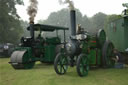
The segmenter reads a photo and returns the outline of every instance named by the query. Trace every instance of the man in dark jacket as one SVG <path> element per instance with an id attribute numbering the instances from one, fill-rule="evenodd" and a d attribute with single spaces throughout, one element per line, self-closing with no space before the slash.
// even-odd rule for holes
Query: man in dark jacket
<path id="1" fill-rule="evenodd" d="M 116 64 L 115 62 L 115 68 L 123 68 L 124 66 L 124 56 L 122 56 L 120 52 L 117 52 L 119 51 L 115 49 L 114 51 L 115 57 L 113 60 L 115 60 Z"/>

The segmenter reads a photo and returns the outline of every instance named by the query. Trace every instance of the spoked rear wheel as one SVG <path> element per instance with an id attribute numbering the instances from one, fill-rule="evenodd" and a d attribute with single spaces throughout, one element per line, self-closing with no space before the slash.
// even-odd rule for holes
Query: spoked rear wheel
<path id="1" fill-rule="evenodd" d="M 78 56 L 77 63 L 77 67 L 76 65 L 77 72 L 80 77 L 87 76 L 89 69 L 88 58 L 85 54 L 81 54 Z"/>
<path id="2" fill-rule="evenodd" d="M 113 67 L 115 65 L 115 61 L 112 59 L 115 57 L 113 52 L 114 48 L 114 44 L 113 46 L 112 42 L 108 41 L 106 41 L 103 47 L 102 52 L 102 63 L 104 68 Z"/>
<path id="3" fill-rule="evenodd" d="M 62 53 L 58 53 L 55 59 L 54 64 L 54 68 L 56 73 L 60 75 L 62 75 L 66 73 L 68 66 L 68 61 L 67 57 L 63 54 Z"/>

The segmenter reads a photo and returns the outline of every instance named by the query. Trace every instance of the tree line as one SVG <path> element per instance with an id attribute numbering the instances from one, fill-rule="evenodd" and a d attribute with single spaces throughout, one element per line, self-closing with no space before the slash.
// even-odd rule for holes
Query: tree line
<path id="1" fill-rule="evenodd" d="M 19 16 L 16 11 L 15 5 L 23 5 L 23 1 L 21 0 L 0 0 L 0 43 L 11 43 L 18 44 L 20 40 L 21 36 L 29 36 L 29 32 L 26 29 L 27 26 L 29 25 L 27 21 L 25 21 L 21 20 Z M 95 34 L 98 30 L 99 29 L 104 29 L 106 23 L 111 20 L 117 18 L 118 15 L 108 15 L 100 12 L 95 14 L 95 15 L 91 17 L 87 17 L 86 15 L 82 15 L 82 13 L 78 10 L 80 9 L 76 9 L 76 22 L 77 24 L 81 24 L 82 28 L 83 28 L 89 32 L 93 34 Z M 69 10 L 67 9 L 61 9 L 60 11 L 54 12 L 51 13 L 46 20 L 39 19 L 38 23 L 43 24 L 53 25 L 58 26 L 69 27 L 70 29 L 70 17 Z M 66 32 L 66 36 L 67 38 L 69 37 L 71 32 L 70 31 L 70 30 Z M 51 34 L 46 33 L 42 33 L 45 34 L 42 36 L 50 36 L 56 33 Z M 59 35 L 63 37 L 62 34 L 62 32 L 61 31 Z"/>
<path id="2" fill-rule="evenodd" d="M 91 35 L 95 35 L 98 31 L 100 29 L 105 29 L 105 27 L 109 22 L 119 18 L 120 17 L 122 16 L 114 14 L 112 15 L 108 15 L 104 13 L 101 12 L 97 13 L 91 17 L 85 16 L 87 15 L 82 15 L 82 13 L 78 10 L 80 9 L 76 9 L 76 24 L 80 24 L 83 29 L 84 27 L 84 30 L 89 32 Z M 39 20 L 38 23 L 52 25 L 58 26 L 69 27 L 70 29 L 70 15 L 69 11 L 70 13 L 69 9 L 63 9 L 61 10 L 56 12 L 52 12 L 48 17 L 46 20 Z M 68 36 L 69 38 L 71 32 L 70 31 L 72 30 L 68 29 L 70 30 L 66 32 L 66 37 L 68 40 Z M 50 34 L 45 33 L 43 34 L 49 36 L 53 35 L 53 34 Z M 60 36 L 62 36 L 61 38 L 63 38 L 62 34 L 62 32 L 60 32 Z M 55 34 L 54 32 L 54 34 L 54 36 Z"/>

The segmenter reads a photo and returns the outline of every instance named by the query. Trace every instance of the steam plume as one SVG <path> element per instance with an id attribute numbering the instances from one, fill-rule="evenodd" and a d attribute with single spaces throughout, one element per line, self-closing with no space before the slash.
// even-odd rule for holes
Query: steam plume
<path id="1" fill-rule="evenodd" d="M 30 17 L 29 16 L 30 23 L 35 21 L 34 20 L 34 19 L 37 13 L 38 7 L 37 8 L 38 2 L 37 0 L 29 0 L 30 4 L 30 5 L 29 7 L 28 5 L 27 12 Z"/>
<path id="2" fill-rule="evenodd" d="M 62 4 L 69 4 L 69 6 L 70 10 L 74 10 L 74 5 L 73 1 L 69 0 L 64 0 L 66 1 L 59 0 L 59 3 Z"/>

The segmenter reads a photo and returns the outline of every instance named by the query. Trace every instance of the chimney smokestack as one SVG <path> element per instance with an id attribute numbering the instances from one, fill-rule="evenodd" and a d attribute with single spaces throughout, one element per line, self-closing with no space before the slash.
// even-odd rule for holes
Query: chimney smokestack
<path id="1" fill-rule="evenodd" d="M 30 22 L 30 35 L 33 40 L 34 38 L 34 27 L 33 29 L 34 22 Z"/>
<path id="2" fill-rule="evenodd" d="M 74 35 L 76 35 L 76 15 L 75 10 L 70 10 L 70 19 L 71 29 L 71 33 L 72 37 Z"/>

